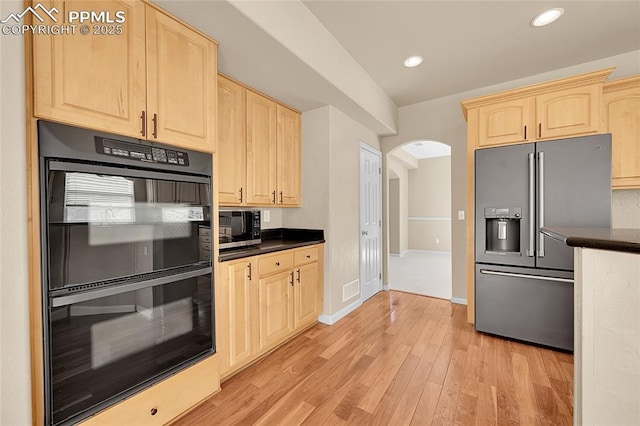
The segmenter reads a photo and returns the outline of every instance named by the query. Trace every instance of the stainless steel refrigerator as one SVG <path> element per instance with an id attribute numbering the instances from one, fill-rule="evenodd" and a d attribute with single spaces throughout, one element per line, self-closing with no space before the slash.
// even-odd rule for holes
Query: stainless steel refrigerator
<path id="1" fill-rule="evenodd" d="M 573 350 L 573 249 L 560 242 L 543 235 L 539 230 L 545 226 L 572 227 L 609 227 L 611 219 L 611 136 L 607 134 L 477 150 L 475 160 L 475 201 L 476 205 L 475 218 L 476 229 L 475 242 L 475 326 L 476 330 L 566 350 Z"/>

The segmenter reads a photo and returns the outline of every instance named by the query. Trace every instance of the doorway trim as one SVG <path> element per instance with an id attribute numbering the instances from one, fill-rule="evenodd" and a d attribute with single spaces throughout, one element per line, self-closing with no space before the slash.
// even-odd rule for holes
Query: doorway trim
<path id="1" fill-rule="evenodd" d="M 375 294 L 383 290 L 383 281 L 382 277 L 383 267 L 382 237 L 383 239 L 382 226 L 383 203 L 382 200 L 383 191 L 382 182 L 382 169 L 383 165 L 382 158 L 382 152 L 374 148 L 360 140 L 359 145 L 359 233 L 360 249 L 359 262 L 360 276 L 360 299 L 361 303 L 367 300 L 370 296 L 366 298 L 363 290 L 366 271 L 363 255 L 363 233 L 368 231 L 364 229 L 366 226 L 364 212 L 364 198 L 365 194 L 364 177 L 362 165 L 362 158 L 364 153 L 368 154 L 372 154 L 377 157 L 378 169 L 377 188 L 378 186 L 376 208 L 379 221 L 377 228 L 377 236 L 378 242 L 375 269 L 377 276 L 375 283 Z"/>

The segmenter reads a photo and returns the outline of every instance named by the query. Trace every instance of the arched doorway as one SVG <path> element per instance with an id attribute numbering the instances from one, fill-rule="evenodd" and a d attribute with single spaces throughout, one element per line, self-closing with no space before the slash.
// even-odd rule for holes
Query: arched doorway
<path id="1" fill-rule="evenodd" d="M 452 295 L 451 262 L 451 146 L 440 142 L 423 140 L 409 142 L 394 149 L 387 154 L 388 198 L 388 235 L 389 265 L 388 286 L 391 289 L 451 300 Z"/>

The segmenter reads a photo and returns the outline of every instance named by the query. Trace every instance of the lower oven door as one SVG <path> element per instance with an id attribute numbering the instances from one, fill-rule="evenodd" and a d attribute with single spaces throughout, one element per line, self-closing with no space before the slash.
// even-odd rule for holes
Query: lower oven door
<path id="1" fill-rule="evenodd" d="M 48 399 L 49 423 L 57 424 L 77 421 L 173 373 L 214 352 L 214 321 L 212 268 L 204 269 L 62 296 L 49 299 L 49 334 Z"/>

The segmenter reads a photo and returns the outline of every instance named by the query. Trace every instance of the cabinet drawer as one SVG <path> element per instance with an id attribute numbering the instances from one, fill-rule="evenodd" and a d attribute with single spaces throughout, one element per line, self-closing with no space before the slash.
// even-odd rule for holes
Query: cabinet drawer
<path id="1" fill-rule="evenodd" d="M 311 248 L 300 249 L 295 251 L 294 258 L 295 265 L 301 265 L 307 263 L 314 262 L 318 260 L 318 247 L 309 247 Z"/>
<path id="2" fill-rule="evenodd" d="M 200 243 L 211 243 L 211 236 L 209 235 L 200 235 L 199 238 Z"/>
<path id="3" fill-rule="evenodd" d="M 202 361 L 138 394 L 99 413 L 83 422 L 83 426 L 111 425 L 120 424 L 143 425 L 163 425 L 180 415 L 215 392 L 219 389 L 219 375 L 217 354 Z M 189 391 L 176 391 L 186 389 Z"/>
<path id="4" fill-rule="evenodd" d="M 211 229 L 208 227 L 199 226 L 199 235 L 201 238 L 204 237 L 211 237 Z"/>
<path id="5" fill-rule="evenodd" d="M 200 250 L 210 251 L 211 249 L 211 243 L 209 242 L 200 242 L 199 247 L 200 245 Z"/>
<path id="6" fill-rule="evenodd" d="M 277 272 L 285 271 L 285 270 L 293 268 L 293 252 L 286 252 L 284 253 L 280 253 L 273 255 L 263 256 L 259 258 L 259 275 L 262 276 Z"/>

